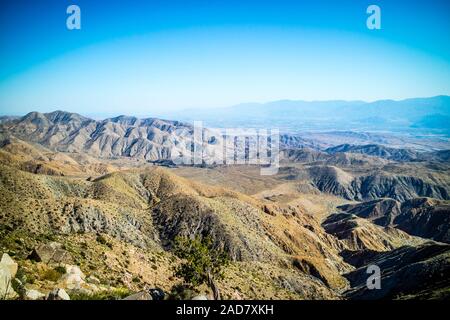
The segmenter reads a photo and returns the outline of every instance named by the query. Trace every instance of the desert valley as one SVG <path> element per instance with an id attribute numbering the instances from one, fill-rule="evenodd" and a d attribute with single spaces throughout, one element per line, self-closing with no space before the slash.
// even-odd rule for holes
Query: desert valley
<path id="1" fill-rule="evenodd" d="M 96 120 L 73 113 L 56 111 L 51 113 L 33 112 L 21 117 L 1 117 L 0 125 L 0 252 L 5 253 L 2 260 L 2 277 L 5 281 L 0 293 L 6 299 L 119 299 L 157 287 L 170 299 L 212 298 L 212 292 L 206 284 L 187 287 L 173 271 L 183 260 L 173 252 L 176 237 L 210 237 L 214 249 L 224 251 L 230 260 L 217 284 L 223 299 L 441 299 L 450 297 L 450 184 L 448 139 L 408 138 L 404 136 L 346 130 L 338 131 L 284 132 L 280 137 L 280 166 L 276 175 L 262 176 L 257 165 L 176 165 L 170 159 L 172 149 L 191 151 L 184 137 L 193 130 L 189 123 L 152 118 L 142 119 L 126 116 Z M 378 265 L 381 271 L 381 290 L 368 290 L 366 283 L 369 265 Z M 215 139 L 209 139 L 209 143 L 213 148 Z"/>

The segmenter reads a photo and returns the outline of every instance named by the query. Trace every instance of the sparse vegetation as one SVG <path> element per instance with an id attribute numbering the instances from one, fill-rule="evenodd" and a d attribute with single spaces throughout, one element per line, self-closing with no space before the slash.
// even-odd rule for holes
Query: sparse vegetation
<path id="1" fill-rule="evenodd" d="M 109 242 L 103 235 L 99 234 L 98 233 L 96 240 L 98 242 L 101 244 L 105 245 L 109 248 L 112 249 L 113 244 Z"/>
<path id="2" fill-rule="evenodd" d="M 229 258 L 225 251 L 218 248 L 214 248 L 212 239 L 208 237 L 201 238 L 198 236 L 193 239 L 179 236 L 175 238 L 173 249 L 175 255 L 182 259 L 182 263 L 175 268 L 175 272 L 176 276 L 181 277 L 189 284 L 195 287 L 205 283 L 208 284 L 213 292 L 215 299 L 220 299 L 220 293 L 215 280 L 223 278 L 223 269 L 229 264 Z"/>
<path id="3" fill-rule="evenodd" d="M 339 190 L 367 172 L 373 164 L 369 160 L 359 167 L 342 167 L 336 163 L 326 165 L 297 163 L 280 167 L 280 175 L 262 178 L 257 167 L 176 168 L 164 169 L 159 167 L 127 169 L 101 176 L 79 170 L 85 166 L 79 163 L 51 162 L 66 176 L 53 176 L 50 171 L 31 173 L 19 166 L 16 157 L 4 162 L 6 151 L 0 147 L 0 218 L 0 253 L 6 252 L 18 262 L 19 268 L 16 278 L 22 284 L 46 294 L 62 282 L 60 278 L 66 271 L 61 262 L 30 260 L 29 255 L 38 245 L 56 242 L 72 257 L 68 265 L 76 265 L 87 275 L 95 277 L 93 281 L 86 280 L 87 286 L 96 285 L 100 292 L 90 294 L 67 291 L 75 299 L 117 299 L 149 287 L 160 287 L 174 299 L 189 299 L 209 291 L 208 286 L 223 298 L 272 299 L 332 299 L 345 298 L 340 292 L 349 285 L 344 275 L 356 269 L 341 257 L 345 250 L 357 260 L 361 249 L 345 240 L 340 229 L 332 230 L 335 224 L 327 224 L 339 205 L 351 202 L 339 196 L 320 192 L 317 185 L 325 180 L 324 187 L 339 182 Z M 407 237 L 399 238 L 398 226 L 389 226 L 389 230 L 383 230 L 361 215 L 356 234 L 352 228 L 346 234 L 358 244 L 370 245 L 368 249 L 385 252 L 406 242 L 411 244 L 413 254 L 416 243 Z M 447 186 L 448 175 L 441 173 L 446 164 L 434 164 L 433 170 L 418 162 L 411 164 L 390 163 L 388 167 L 373 167 L 377 172 L 388 171 L 401 176 L 416 174 L 429 184 Z M 423 217 L 434 215 L 430 207 L 446 212 L 449 201 L 426 201 Z M 448 296 L 446 288 L 427 287 L 420 297 L 437 298 Z M 171 250 L 169 245 L 176 234 L 210 234 L 212 238 L 176 238 Z M 69 155 L 43 150 L 37 156 L 84 157 L 78 154 Z M 406 194 L 410 187 L 408 182 L 392 191 Z M 13 288 L 20 295 L 21 287 L 18 282 L 12 282 Z M 128 160 L 117 158 L 115 163 L 125 166 Z M 399 299 L 419 296 L 414 293 L 408 295 L 401 293 Z M 377 210 L 376 215 L 384 216 L 384 212 Z M 360 204 L 366 214 L 365 203 Z M 354 161 L 354 155 L 345 159 Z M 37 152 L 29 151 L 24 157 Z M 375 162 L 383 165 L 387 160 Z M 86 182 L 87 175 L 94 177 Z M 321 171 L 317 167 L 329 167 Z M 440 259 L 435 265 L 443 265 Z M 363 244 L 359 239 L 368 239 Z M 375 178 L 374 185 L 380 184 Z"/>
<path id="4" fill-rule="evenodd" d="M 96 293 L 89 294 L 81 292 L 76 292 L 71 294 L 70 296 L 71 300 L 120 300 L 134 293 L 127 288 L 121 287 L 123 288 L 117 288 L 110 290 L 101 291 Z"/>
<path id="5" fill-rule="evenodd" d="M 62 272 L 62 268 L 61 267 L 58 267 L 54 268 L 49 268 L 41 269 L 39 276 L 40 280 L 45 280 L 54 282 L 58 281 L 65 272 L 66 271 Z"/>

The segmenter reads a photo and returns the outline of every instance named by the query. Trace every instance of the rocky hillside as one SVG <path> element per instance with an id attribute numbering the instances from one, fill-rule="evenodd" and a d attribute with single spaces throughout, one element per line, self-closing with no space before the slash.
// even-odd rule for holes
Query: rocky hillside
<path id="1" fill-rule="evenodd" d="M 401 161 L 411 161 L 417 159 L 418 153 L 412 150 L 404 149 L 392 148 L 380 145 L 375 144 L 365 145 L 356 145 L 344 144 L 329 148 L 328 147 L 325 151 L 332 154 L 339 152 L 357 153 L 362 154 L 374 156 L 390 160 Z"/>
<path id="2" fill-rule="evenodd" d="M 351 204 L 338 207 L 340 209 L 349 213 L 368 219 L 381 226 L 392 226 L 405 231 L 410 234 L 446 243 L 450 243 L 450 202 L 427 198 L 415 198 L 403 202 L 399 202 L 391 199 L 382 199 L 356 204 Z"/>
<path id="3" fill-rule="evenodd" d="M 381 227 L 374 224 L 367 220 L 351 214 L 343 213 L 330 215 L 322 224 L 322 225 L 327 233 L 334 235 L 345 243 L 348 250 L 355 251 L 365 250 L 380 251 L 388 251 L 402 246 L 419 244 L 423 241 L 413 237 L 402 231 L 392 227 Z"/>
<path id="4" fill-rule="evenodd" d="M 171 151 L 175 149 L 182 151 L 188 148 L 188 142 L 182 139 L 193 131 L 192 127 L 176 121 L 168 121 L 152 118 L 144 119 L 122 116 L 101 121 L 97 121 L 76 114 L 59 111 L 43 114 L 36 112 L 32 112 L 18 119 L 10 119 L 1 123 L 0 129 L 5 137 L 13 136 L 29 142 L 37 143 L 54 151 L 86 153 L 92 156 L 104 158 L 123 157 L 129 157 L 150 160 L 170 159 Z"/>
<path id="5" fill-rule="evenodd" d="M 397 161 L 376 155 L 347 152 L 323 152 L 311 145 L 307 148 L 287 148 L 287 146 L 307 142 L 285 136 L 281 167 L 276 176 L 261 176 L 258 166 L 163 166 L 173 150 L 190 151 L 191 144 L 183 138 L 191 133 L 193 127 L 174 121 L 120 117 L 97 121 L 64 111 L 45 114 L 31 113 L 24 117 L 2 119 L 0 126 L 0 253 L 4 254 L 0 263 L 0 297 L 11 299 L 120 299 L 137 292 L 141 298 L 157 287 L 172 298 L 181 298 L 177 291 L 182 281 L 173 271 L 182 262 L 173 252 L 176 237 L 211 238 L 214 249 L 224 251 L 231 261 L 218 285 L 225 299 L 360 299 L 383 298 L 448 298 L 449 246 L 449 216 L 448 206 L 450 181 L 447 163 Z M 375 263 L 382 268 L 386 286 L 376 294 L 364 287 L 367 266 Z M 200 286 L 194 293 L 210 296 L 209 288 Z M 210 139 L 210 146 L 224 147 Z"/>
<path id="6" fill-rule="evenodd" d="M 8 252 L 31 272 L 36 272 L 40 265 L 31 264 L 27 259 L 38 244 L 47 243 L 45 238 L 57 240 L 70 254 L 81 270 L 98 278 L 101 282 L 119 285 L 120 274 L 132 261 L 136 261 L 130 277 L 141 279 L 135 283 L 126 283 L 133 289 L 140 283 L 154 283 L 151 270 L 145 267 L 149 260 L 155 259 L 165 266 L 155 263 L 155 268 L 170 269 L 171 243 L 177 235 L 210 235 L 217 245 L 225 249 L 233 259 L 235 268 L 244 268 L 250 272 L 255 272 L 255 282 L 248 282 L 247 273 L 229 273 L 230 280 L 223 289 L 230 297 L 234 292 L 233 286 L 238 286 L 240 294 L 245 297 L 255 297 L 262 288 L 272 297 L 334 298 L 338 296 L 338 292 L 348 284 L 340 274 L 351 269 L 339 255 L 341 244 L 333 237 L 325 233 L 314 218 L 295 208 L 272 207 L 264 210 L 264 204 L 244 195 L 226 189 L 199 185 L 178 177 L 158 167 L 112 173 L 93 180 L 74 177 L 66 177 L 30 173 L 12 166 L 0 165 L 0 194 L 3 200 L 0 204 L 2 232 L 2 250 Z M 157 280 L 167 291 L 174 282 L 169 280 L 170 272 L 158 272 Z M 36 282 L 44 288 L 48 288 L 44 278 Z M 104 250 L 104 254 L 99 254 L 99 249 Z"/>
<path id="7" fill-rule="evenodd" d="M 409 161 L 433 161 L 444 162 L 448 161 L 450 150 L 442 150 L 431 152 L 418 152 L 414 150 L 406 148 L 395 148 L 377 144 L 357 145 L 344 144 L 332 147 L 323 150 L 329 154 L 344 153 L 362 154 L 400 162 Z"/>
<path id="8" fill-rule="evenodd" d="M 384 159 L 373 156 L 368 156 L 364 154 L 345 152 L 336 152 L 330 153 L 309 148 L 294 148 L 292 149 L 286 148 L 282 150 L 281 159 L 283 163 L 304 163 L 322 165 L 328 165 L 344 167 L 359 166 L 364 166 L 368 167 L 373 166 L 383 166 L 390 163 Z"/>
<path id="9" fill-rule="evenodd" d="M 57 111 L 49 113 L 32 112 L 22 117 L 2 117 L 0 124 L 0 133 L 1 141 L 8 141 L 12 136 L 28 142 L 35 143 L 54 151 L 85 153 L 91 156 L 110 159 L 117 157 L 128 157 L 153 161 L 169 160 L 173 157 L 183 156 L 191 151 L 193 127 L 188 124 L 177 121 L 164 120 L 153 118 L 140 119 L 128 116 L 120 116 L 103 120 L 95 120 L 84 117 L 78 114 L 61 111 Z M 448 157 L 448 150 L 421 153 L 407 148 L 393 148 L 377 144 L 359 145 L 344 144 L 322 149 L 323 143 L 319 143 L 310 138 L 303 138 L 297 135 L 284 134 L 280 135 L 280 146 L 283 151 L 283 158 L 289 161 L 310 163 L 319 161 L 323 164 L 348 166 L 365 164 L 374 165 L 384 165 L 383 159 L 397 161 L 446 161 Z M 224 148 L 217 136 L 223 134 L 210 129 L 202 129 L 207 142 L 206 147 L 213 153 Z M 212 156 L 211 163 L 218 160 Z"/>
<path id="10" fill-rule="evenodd" d="M 450 274 L 448 266 L 450 262 L 450 256 L 449 245 L 430 242 L 414 247 L 410 246 L 406 246 L 387 252 L 370 254 L 368 258 L 358 264 L 357 269 L 347 274 L 346 276 L 353 288 L 344 294 L 351 299 L 444 299 L 448 298 L 448 288 L 450 284 Z M 367 275 L 366 271 L 368 265 L 376 265 L 380 267 L 381 273 L 381 290 L 369 290 L 366 285 Z"/>
<path id="11" fill-rule="evenodd" d="M 349 172 L 335 166 L 323 165 L 309 165 L 302 167 L 291 167 L 289 166 L 281 168 L 279 174 L 286 180 L 295 180 L 308 181 L 321 192 L 328 193 L 350 200 L 356 200 L 358 201 L 382 198 L 390 198 L 402 201 L 413 198 L 420 197 L 430 197 L 438 199 L 449 199 L 449 187 L 447 184 L 447 177 L 439 174 L 436 179 L 445 179 L 437 184 L 435 178 L 423 177 L 419 177 L 410 175 L 391 173 L 386 171 L 374 170 L 365 170 L 369 172 L 355 174 L 351 171 Z"/>

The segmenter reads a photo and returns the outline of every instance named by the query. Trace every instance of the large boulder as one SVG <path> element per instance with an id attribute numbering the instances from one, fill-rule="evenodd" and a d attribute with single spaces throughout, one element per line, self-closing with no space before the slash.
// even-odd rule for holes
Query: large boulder
<path id="1" fill-rule="evenodd" d="M 63 249 L 61 244 L 57 242 L 51 242 L 46 244 L 41 244 L 36 248 L 32 252 L 29 257 L 32 260 L 39 262 L 43 262 L 48 264 L 53 263 L 59 264 L 60 263 L 67 263 L 71 261 L 71 258 L 69 253 Z"/>
<path id="2" fill-rule="evenodd" d="M 4 253 L 0 262 L 0 299 L 13 299 L 18 297 L 18 294 L 14 290 L 12 286 L 13 281 L 18 269 L 18 265 L 12 260 L 8 254 Z"/>
<path id="3" fill-rule="evenodd" d="M 27 300 L 41 300 L 45 298 L 45 294 L 42 293 L 36 290 L 32 289 L 28 290 L 27 288 L 25 291 L 24 298 Z"/>
<path id="4" fill-rule="evenodd" d="M 0 265 L 3 269 L 3 267 L 9 270 L 9 271 L 11 278 L 14 278 L 17 272 L 18 268 L 18 264 L 6 253 L 5 252 L 2 256 L 0 263 Z"/>
<path id="5" fill-rule="evenodd" d="M 70 290 L 75 290 L 80 289 L 85 286 L 86 282 L 85 281 L 85 276 L 78 266 L 70 265 L 65 265 L 66 271 L 66 272 L 61 278 L 58 283 L 63 287 Z"/>
<path id="6" fill-rule="evenodd" d="M 5 299 L 13 299 L 18 297 L 18 295 L 14 290 L 12 287 L 12 283 L 13 279 L 11 276 L 10 270 L 4 266 L 0 265 L 0 300 Z"/>
<path id="7" fill-rule="evenodd" d="M 126 297 L 122 300 L 153 300 L 152 296 L 149 292 L 145 291 L 141 291 Z"/>
<path id="8" fill-rule="evenodd" d="M 48 294 L 46 299 L 49 300 L 70 300 L 70 298 L 66 291 L 64 289 L 60 288 L 57 288 L 53 290 Z"/>

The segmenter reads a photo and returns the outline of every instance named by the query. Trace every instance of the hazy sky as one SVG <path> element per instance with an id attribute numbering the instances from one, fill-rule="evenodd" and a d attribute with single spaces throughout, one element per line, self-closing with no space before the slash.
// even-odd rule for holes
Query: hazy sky
<path id="1" fill-rule="evenodd" d="M 231 0 L 177 1 L 23 0 L 10 0 L 0 2 L 0 114 L 22 114 L 32 110 L 45 111 L 60 109 L 87 114 L 118 113 L 148 115 L 189 108 L 221 107 L 246 102 L 263 102 L 281 99 L 319 100 L 340 99 L 356 100 L 397 99 L 450 94 L 450 1 L 351 0 L 265 1 Z M 366 26 L 366 9 L 371 4 L 380 5 L 382 15 L 382 30 L 368 30 Z M 81 9 L 81 30 L 67 30 L 66 25 L 66 7 L 76 3 Z"/>

